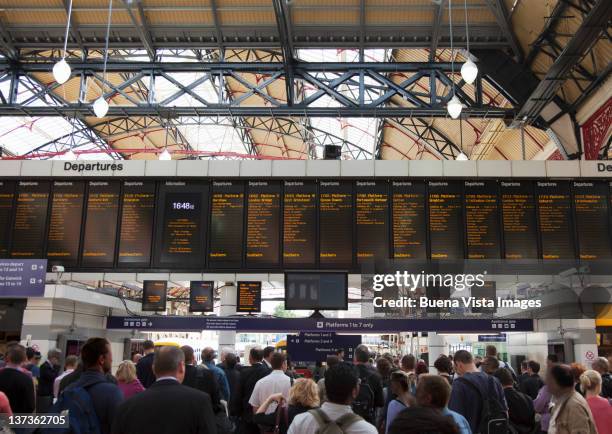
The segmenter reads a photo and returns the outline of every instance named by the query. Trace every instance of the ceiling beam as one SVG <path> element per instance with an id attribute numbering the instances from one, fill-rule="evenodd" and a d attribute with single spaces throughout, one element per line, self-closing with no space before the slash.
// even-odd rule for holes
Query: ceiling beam
<path id="1" fill-rule="evenodd" d="M 434 63 L 435 57 L 439 42 L 441 25 L 443 21 L 444 11 L 446 6 L 447 0 L 440 0 L 440 3 L 435 6 L 434 11 L 434 19 L 432 25 L 432 33 L 431 44 L 429 48 L 429 61 Z"/>
<path id="2" fill-rule="evenodd" d="M 4 22 L 0 16 L 0 48 L 7 58 L 13 60 L 17 60 L 19 56 L 19 51 L 15 46 L 12 39 L 10 32 L 7 28 Z"/>
<path id="3" fill-rule="evenodd" d="M 295 98 L 295 84 L 294 80 L 293 67 L 295 63 L 294 50 L 291 33 L 291 20 L 289 6 L 285 0 L 273 0 L 274 9 L 283 56 L 283 60 L 285 76 L 285 83 L 287 104 L 291 106 L 294 102 Z"/>
<path id="4" fill-rule="evenodd" d="M 518 63 L 522 63 L 524 57 L 522 49 L 512 28 L 511 18 L 507 10 L 503 0 L 486 0 L 487 5 L 495 17 L 504 37 L 509 44 L 515 56 Z"/>
<path id="5" fill-rule="evenodd" d="M 156 51 L 146 17 L 143 9 L 141 0 L 123 0 L 123 2 L 129 15 L 134 27 L 137 29 L 141 42 L 146 50 L 150 59 L 155 61 Z M 132 10 L 135 3 L 136 11 Z"/>

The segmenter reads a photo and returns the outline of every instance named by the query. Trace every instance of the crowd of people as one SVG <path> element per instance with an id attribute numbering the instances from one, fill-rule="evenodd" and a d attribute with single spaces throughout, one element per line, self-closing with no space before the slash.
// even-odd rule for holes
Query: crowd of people
<path id="1" fill-rule="evenodd" d="M 276 351 L 274 347 L 252 348 L 248 353 L 248 364 L 242 365 L 234 353 L 217 354 L 212 347 L 203 348 L 199 364 L 193 348 L 169 345 L 157 347 L 150 341 L 144 341 L 143 351 L 122 362 L 112 375 L 113 357 L 109 342 L 103 338 L 91 338 L 82 347 L 80 357 L 68 356 L 60 368 L 61 353 L 51 349 L 42 365 L 40 354 L 17 343 L 8 344 L 0 372 L 0 414 L 60 413 L 68 410 L 70 424 L 81 433 L 120 434 L 417 434 L 578 434 L 612 434 L 612 383 L 609 361 L 604 358 L 595 359 L 590 370 L 579 364 L 565 365 L 549 354 L 545 372 L 535 360 L 524 360 L 517 372 L 498 355 L 494 345 L 487 346 L 485 357 L 477 357 L 463 349 L 451 355 L 442 355 L 433 362 L 436 373 L 430 373 L 427 363 L 410 354 L 399 357 L 390 354 L 374 355 L 364 344 L 355 348 L 351 363 L 340 350 L 300 379 L 289 366 L 286 353 Z M 14 432 L 30 433 L 36 430 L 24 428 Z"/>

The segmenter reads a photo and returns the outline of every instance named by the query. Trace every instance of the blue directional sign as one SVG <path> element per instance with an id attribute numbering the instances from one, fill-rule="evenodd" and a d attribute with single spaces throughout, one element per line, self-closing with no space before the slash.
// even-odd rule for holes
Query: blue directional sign
<path id="1" fill-rule="evenodd" d="M 0 297 L 39 297 L 44 295 L 47 261 L 46 259 L 0 259 Z"/>
<path id="2" fill-rule="evenodd" d="M 352 362 L 354 349 L 361 344 L 361 335 L 339 335 L 332 332 L 326 333 L 308 332 L 304 332 L 297 335 L 287 335 L 287 351 L 291 356 L 292 361 L 297 362 L 310 362 L 325 361 L 328 355 L 335 355 L 337 350 L 341 349 L 344 350 L 344 360 Z"/>

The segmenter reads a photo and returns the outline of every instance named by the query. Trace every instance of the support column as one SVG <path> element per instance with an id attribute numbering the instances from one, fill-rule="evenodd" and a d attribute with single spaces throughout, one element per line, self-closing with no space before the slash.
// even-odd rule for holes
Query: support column
<path id="1" fill-rule="evenodd" d="M 220 316 L 228 316 L 236 314 L 237 286 L 233 285 L 231 286 L 224 286 L 220 291 Z M 236 335 L 236 331 L 219 331 L 219 355 L 224 351 L 235 352 Z"/>
<path id="2" fill-rule="evenodd" d="M 444 337 L 433 332 L 428 332 L 427 340 L 429 359 L 429 370 L 433 373 L 437 373 L 437 371 L 434 367 L 434 363 L 441 354 L 447 354 L 447 345 L 446 340 Z"/>

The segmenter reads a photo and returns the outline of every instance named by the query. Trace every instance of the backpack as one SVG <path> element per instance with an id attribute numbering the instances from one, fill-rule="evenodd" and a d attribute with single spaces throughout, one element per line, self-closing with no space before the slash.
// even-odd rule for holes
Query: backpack
<path id="1" fill-rule="evenodd" d="M 93 401 L 88 390 L 91 387 L 104 381 L 100 381 L 84 386 L 68 387 L 62 392 L 57 401 L 50 409 L 50 413 L 60 413 L 68 415 L 69 427 L 64 429 L 50 429 L 42 431 L 45 434 L 55 433 L 76 434 L 101 434 L 100 424 L 93 405 Z"/>
<path id="2" fill-rule="evenodd" d="M 346 434 L 349 427 L 355 423 L 363 419 L 362 417 L 354 413 L 347 413 L 334 421 L 331 420 L 324 411 L 319 408 L 308 411 L 316 421 L 318 425 L 317 434 Z"/>
<path id="3" fill-rule="evenodd" d="M 352 404 L 353 412 L 361 417 L 370 423 L 375 424 L 375 408 L 374 404 L 375 396 L 374 392 L 368 381 L 369 377 L 368 375 L 361 376 L 360 374 L 361 384 L 360 382 L 359 392 Z"/>
<path id="4" fill-rule="evenodd" d="M 234 427 L 228 417 L 223 405 L 219 408 L 212 402 L 213 410 L 215 417 L 215 423 L 217 430 L 217 434 L 228 434 L 232 432 Z M 202 390 L 201 384 L 203 381 L 204 376 L 204 372 L 210 369 L 204 365 L 198 365 L 196 368 L 196 372 L 197 386 L 199 390 Z"/>
<path id="5" fill-rule="evenodd" d="M 491 389 L 491 384 L 494 380 L 488 376 L 487 392 L 483 393 L 480 388 L 463 377 L 460 377 L 456 380 L 468 385 L 475 390 L 476 390 L 481 399 L 482 405 L 481 413 L 479 418 L 479 422 L 474 434 L 509 434 L 508 418 L 505 410 Z"/>

